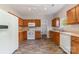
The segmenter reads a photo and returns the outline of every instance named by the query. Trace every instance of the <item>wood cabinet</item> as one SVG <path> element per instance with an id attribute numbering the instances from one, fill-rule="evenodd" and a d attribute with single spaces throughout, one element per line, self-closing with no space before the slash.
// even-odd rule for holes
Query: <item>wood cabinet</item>
<path id="1" fill-rule="evenodd" d="M 71 53 L 74 54 L 79 54 L 79 37 L 72 36 L 71 39 Z"/>
<path id="2" fill-rule="evenodd" d="M 36 40 L 41 39 L 41 31 L 35 31 L 35 38 Z"/>
<path id="3" fill-rule="evenodd" d="M 23 42 L 24 38 L 23 36 L 23 32 L 19 32 L 19 43 Z"/>
<path id="4" fill-rule="evenodd" d="M 52 39 L 53 39 L 53 31 L 49 31 L 49 38 Z"/>
<path id="5" fill-rule="evenodd" d="M 41 25 L 41 20 L 37 19 L 35 21 L 35 25 L 36 27 L 40 27 Z"/>
<path id="6" fill-rule="evenodd" d="M 18 22 L 19 26 L 23 26 L 23 19 L 19 18 L 18 17 Z"/>
<path id="7" fill-rule="evenodd" d="M 29 26 L 28 25 L 28 21 L 26 20 L 23 21 L 25 27 Z"/>
<path id="8" fill-rule="evenodd" d="M 24 31 L 23 34 L 24 40 L 27 40 L 27 31 Z"/>
<path id="9" fill-rule="evenodd" d="M 24 19 L 24 26 L 28 27 L 28 23 L 35 23 L 35 27 L 40 27 L 41 25 L 41 20 L 39 19 L 32 19 L 34 20 L 30 19 L 26 19 L 25 21 Z"/>
<path id="10" fill-rule="evenodd" d="M 70 24 L 78 24 L 79 22 L 79 5 L 77 5 L 77 6 L 67 11 L 67 23 Z"/>
<path id="11" fill-rule="evenodd" d="M 55 27 L 59 27 L 60 25 L 60 20 L 58 16 L 56 19 L 55 17 L 52 21 L 52 26 Z"/>
<path id="12" fill-rule="evenodd" d="M 60 33 L 58 32 L 49 31 L 49 36 L 50 38 L 55 44 L 60 45 Z"/>
<path id="13" fill-rule="evenodd" d="M 79 5 L 77 6 L 76 7 L 76 13 L 77 21 L 79 24 Z"/>
<path id="14" fill-rule="evenodd" d="M 77 19 L 76 18 L 76 10 L 77 9 L 73 8 L 67 12 L 67 20 L 68 18 L 67 23 L 70 24 L 75 24 Z"/>

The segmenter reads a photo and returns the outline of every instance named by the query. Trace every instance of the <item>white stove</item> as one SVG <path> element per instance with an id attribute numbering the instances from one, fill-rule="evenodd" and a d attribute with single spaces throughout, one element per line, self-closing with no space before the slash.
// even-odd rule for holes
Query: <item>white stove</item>
<path id="1" fill-rule="evenodd" d="M 35 40 L 35 23 L 28 23 L 28 26 L 27 37 L 28 40 Z"/>

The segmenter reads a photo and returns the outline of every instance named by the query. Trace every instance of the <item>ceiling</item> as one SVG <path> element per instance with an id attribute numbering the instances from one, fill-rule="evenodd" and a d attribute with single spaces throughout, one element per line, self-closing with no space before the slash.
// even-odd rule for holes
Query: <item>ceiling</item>
<path id="1" fill-rule="evenodd" d="M 23 17 L 30 16 L 35 16 L 39 15 L 37 16 L 41 15 L 45 15 L 54 14 L 58 12 L 60 9 L 61 11 L 61 7 L 62 8 L 66 5 L 64 4 L 9 4 L 6 6 L 8 6 L 17 12 L 17 13 Z"/>

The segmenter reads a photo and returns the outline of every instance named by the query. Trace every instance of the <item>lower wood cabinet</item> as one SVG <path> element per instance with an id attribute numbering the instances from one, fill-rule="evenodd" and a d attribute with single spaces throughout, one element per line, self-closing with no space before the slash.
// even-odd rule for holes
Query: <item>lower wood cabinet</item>
<path id="1" fill-rule="evenodd" d="M 50 38 L 55 44 L 60 45 L 60 33 L 59 32 L 49 31 L 49 36 Z"/>
<path id="2" fill-rule="evenodd" d="M 27 31 L 24 31 L 23 34 L 24 40 L 27 40 Z"/>
<path id="3" fill-rule="evenodd" d="M 24 38 L 23 36 L 23 32 L 19 32 L 19 43 L 23 42 Z"/>
<path id="4" fill-rule="evenodd" d="M 41 31 L 35 31 L 35 38 L 36 40 L 41 39 Z"/>
<path id="5" fill-rule="evenodd" d="M 71 53 L 74 54 L 79 54 L 79 37 L 72 36 L 71 39 Z"/>

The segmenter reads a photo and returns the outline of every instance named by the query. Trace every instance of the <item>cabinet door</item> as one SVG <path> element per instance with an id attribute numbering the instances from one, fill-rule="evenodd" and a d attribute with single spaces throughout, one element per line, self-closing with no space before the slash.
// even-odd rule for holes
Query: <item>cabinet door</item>
<path id="1" fill-rule="evenodd" d="M 39 31 L 35 31 L 35 37 L 36 41 L 37 39 L 41 39 L 41 32 Z"/>
<path id="2" fill-rule="evenodd" d="M 60 33 L 58 32 L 53 32 L 53 40 L 55 44 L 60 45 Z"/>
<path id="3" fill-rule="evenodd" d="M 77 23 L 79 23 L 79 4 L 76 8 L 76 11 Z"/>
<path id="4" fill-rule="evenodd" d="M 76 9 L 74 8 L 70 10 L 67 12 L 67 23 L 70 24 L 75 24 L 77 22 L 76 15 Z"/>
<path id="5" fill-rule="evenodd" d="M 23 26 L 23 21 L 20 17 L 18 20 L 18 22 L 19 26 Z"/>
<path id="6" fill-rule="evenodd" d="M 55 27 L 56 27 L 56 19 L 53 19 L 52 22 L 52 26 Z"/>
<path id="7" fill-rule="evenodd" d="M 53 39 L 53 32 L 51 31 L 49 31 L 49 37 L 52 41 Z"/>
<path id="8" fill-rule="evenodd" d="M 28 20 L 24 20 L 24 26 L 26 26 L 27 28 L 28 24 Z"/>
<path id="9" fill-rule="evenodd" d="M 79 37 L 72 36 L 71 47 L 71 53 L 74 54 L 79 54 Z"/>
<path id="10" fill-rule="evenodd" d="M 23 37 L 23 32 L 19 32 L 19 43 L 23 42 L 24 38 Z"/>
<path id="11" fill-rule="evenodd" d="M 24 31 L 23 34 L 24 40 L 27 40 L 27 31 Z"/>
<path id="12" fill-rule="evenodd" d="M 56 18 L 52 20 L 52 26 L 55 27 L 59 27 L 60 25 L 60 19 L 58 18 Z"/>
<path id="13" fill-rule="evenodd" d="M 40 27 L 41 25 L 41 20 L 37 19 L 35 19 L 35 25 L 36 27 Z"/>

